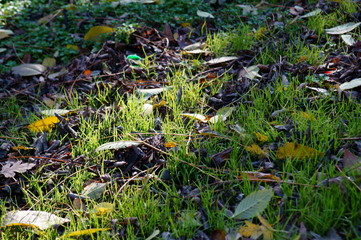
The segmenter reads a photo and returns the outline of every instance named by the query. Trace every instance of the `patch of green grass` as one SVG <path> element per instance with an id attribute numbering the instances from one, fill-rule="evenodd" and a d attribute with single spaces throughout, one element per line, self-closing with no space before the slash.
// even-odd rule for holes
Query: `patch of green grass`
<path id="1" fill-rule="evenodd" d="M 251 30 L 251 28 L 247 25 L 243 25 L 243 26 L 234 31 L 222 32 L 210 35 L 207 36 L 207 45 L 210 51 L 214 53 L 218 57 L 226 56 L 235 53 L 240 50 L 252 50 L 256 40 L 256 36 Z"/>

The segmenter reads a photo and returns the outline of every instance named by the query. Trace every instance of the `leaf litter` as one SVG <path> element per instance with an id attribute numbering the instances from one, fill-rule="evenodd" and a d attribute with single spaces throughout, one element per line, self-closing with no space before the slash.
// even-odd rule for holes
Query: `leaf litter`
<path id="1" fill-rule="evenodd" d="M 169 28 L 167 34 L 150 27 L 136 27 L 130 37 L 130 43 L 105 41 L 98 52 L 78 57 L 66 66 L 54 66 L 45 63 L 51 70 L 40 64 L 25 64 L 14 67 L 12 73 L 1 76 L 1 83 L 5 86 L 0 92 L 0 98 L 33 96 L 26 110 L 47 115 L 69 113 L 61 108 L 39 111 L 37 100 L 46 97 L 57 100 L 60 86 L 69 92 L 76 91 L 80 93 L 79 99 L 84 98 L 89 93 L 97 93 L 98 89 L 108 84 L 120 94 L 127 95 L 137 94 L 147 100 L 157 97 L 172 87 L 166 80 L 166 76 L 181 66 L 189 56 L 183 56 L 181 49 L 189 51 L 198 50 L 203 53 L 204 37 L 200 34 L 191 36 L 189 32 L 195 30 L 185 27 Z M 327 56 L 324 65 L 316 66 L 304 62 L 291 63 L 283 59 L 271 64 L 256 64 L 255 59 L 258 50 L 240 50 L 236 56 L 215 57 L 211 51 L 201 57 L 205 70 L 196 74 L 190 82 L 204 84 L 227 72 L 233 76 L 216 94 L 207 95 L 207 104 L 212 109 L 202 115 L 197 109 L 181 115 L 194 121 L 194 130 L 200 135 L 188 138 L 190 149 L 207 168 L 222 170 L 227 174 L 225 167 L 235 149 L 225 148 L 211 153 L 193 146 L 195 139 L 208 140 L 213 137 L 223 138 L 225 142 L 231 139 L 213 130 L 208 126 L 226 121 L 240 104 L 251 104 L 241 97 L 252 87 L 263 89 L 281 74 L 296 75 L 304 80 L 309 73 L 320 77 L 327 75 L 324 84 L 309 84 L 305 87 L 318 93 L 328 94 L 338 89 L 340 95 L 349 100 L 353 94 L 360 100 L 360 67 L 361 46 L 360 41 L 353 41 L 343 34 L 341 38 L 348 42 L 347 53 L 338 50 Z M 247 195 L 243 200 L 238 199 L 237 203 L 225 204 L 225 195 L 232 199 L 235 195 L 244 193 L 228 193 L 226 188 L 218 187 L 221 193 L 215 197 L 215 205 L 222 205 L 226 212 L 234 208 L 233 218 L 250 220 L 244 222 L 247 226 L 241 226 L 238 231 L 244 237 L 273 239 L 273 228 L 260 214 L 268 207 L 274 194 L 278 197 L 280 202 L 286 201 L 276 182 L 282 181 L 277 170 L 277 163 L 269 161 L 273 154 L 279 159 L 294 159 L 302 161 L 323 157 L 328 154 L 295 142 L 282 143 L 259 132 L 249 133 L 237 124 L 230 128 L 237 132 L 240 138 L 254 138 L 260 143 L 252 143 L 241 148 L 252 154 L 251 160 L 253 166 L 260 166 L 257 172 L 240 172 L 237 179 L 266 183 L 269 189 L 256 191 Z M 19 155 L 12 146 L 13 142 L 1 139 L 0 158 L 2 162 L 1 177 L 5 186 L 10 186 L 13 178 L 25 182 L 27 174 L 41 168 L 55 174 L 71 174 L 75 171 L 74 166 L 85 166 L 88 160 L 92 160 L 90 156 L 71 156 L 70 151 L 73 146 L 76 135 L 71 135 L 72 131 L 76 132 L 80 118 L 88 118 L 93 115 L 104 116 L 107 110 L 85 107 L 63 119 L 53 116 L 32 123 L 26 128 L 39 134 L 33 143 L 34 149 L 26 149 L 33 155 Z M 100 146 L 96 146 L 90 151 L 111 153 L 113 156 L 104 160 L 104 167 L 108 175 L 97 176 L 94 182 L 85 186 L 80 196 L 69 192 L 74 199 L 88 198 L 97 201 L 106 193 L 110 179 L 124 184 L 136 176 L 143 180 L 151 176 L 145 172 L 165 167 L 167 156 L 172 151 L 176 151 L 178 143 L 167 141 L 160 130 L 154 134 L 145 136 L 134 132 L 135 141 L 109 141 Z M 318 4 L 316 11 L 307 6 L 291 8 L 291 14 L 303 19 L 321 15 L 328 9 L 327 5 Z M 359 169 L 360 143 L 356 140 L 353 150 L 358 156 L 345 149 L 342 161 L 344 169 L 349 170 L 353 168 Z M 196 226 L 207 226 L 207 215 L 201 211 L 191 213 L 184 211 L 179 214 L 179 221 L 184 224 L 185 219 Z M 114 33 L 116 29 L 104 25 L 91 28 L 83 39 L 93 41 Z M 198 201 L 201 189 L 192 185 L 179 186 L 179 196 L 184 199 Z M 328 35 L 339 35 L 355 30 L 361 23 L 349 23 L 325 30 Z M 96 214 L 105 215 L 115 210 L 111 203 L 101 202 L 92 209 Z M 249 5 L 239 5 L 243 10 L 242 19 L 248 19 L 253 15 L 258 16 L 260 9 Z M 295 122 L 289 120 L 274 126 L 278 130 L 290 135 L 294 130 Z M 63 237 L 77 236 L 110 230 L 109 228 L 81 229 Z M 198 10 L 197 14 L 208 21 L 210 31 L 214 15 L 207 12 Z M 161 112 L 166 106 L 146 103 L 148 107 L 147 113 L 151 114 L 155 111 Z M 51 130 L 58 131 L 65 140 L 47 138 L 46 132 Z M 1 120 L 1 135 L 8 136 L 9 132 L 6 126 L 11 120 Z M 155 64 L 146 69 L 141 60 L 151 56 Z M 214 230 L 210 233 L 225 240 L 227 234 L 219 230 Z M 210 230 L 205 227 L 197 232 L 198 236 L 206 235 Z M 26 206 L 26 200 L 19 194 L 18 206 Z M 273 115 L 275 119 L 289 112 L 283 109 Z M 308 121 L 316 121 L 313 116 L 306 116 L 304 112 L 298 112 Z M 314 36 L 308 32 L 303 38 L 312 43 Z M 128 56 L 139 56 L 137 64 L 130 62 Z M 37 219 L 31 219 L 21 223 L 38 225 Z M 93 173 L 98 171 L 101 167 L 95 166 L 86 170 Z M 101 82 L 96 82 L 93 73 L 98 71 Z M 255 224 L 250 219 L 257 215 L 260 225 Z M 281 27 L 283 23 L 274 20 L 269 23 Z M 43 214 L 51 219 L 58 219 L 49 213 Z M 154 73 L 151 78 L 147 78 L 149 69 Z M 1 193 L 0 198 L 10 197 L 7 193 Z M 68 219 L 61 219 L 56 224 L 66 223 Z M 163 174 L 164 180 L 171 181 L 170 177 Z M 12 184 L 13 187 L 21 188 L 19 184 Z M 39 159 L 47 161 L 42 164 Z M 44 229 L 50 226 L 39 226 Z M 37 94 L 38 89 L 43 96 Z M 172 34 L 177 31 L 178 36 Z"/>

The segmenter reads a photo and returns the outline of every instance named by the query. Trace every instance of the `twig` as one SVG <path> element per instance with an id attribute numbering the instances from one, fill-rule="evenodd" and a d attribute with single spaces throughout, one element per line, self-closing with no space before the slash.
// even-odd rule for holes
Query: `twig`
<path id="1" fill-rule="evenodd" d="M 361 188 L 353 181 L 336 165 L 337 166 L 335 166 L 338 171 L 343 175 L 344 175 L 345 178 L 349 181 L 361 192 Z"/>

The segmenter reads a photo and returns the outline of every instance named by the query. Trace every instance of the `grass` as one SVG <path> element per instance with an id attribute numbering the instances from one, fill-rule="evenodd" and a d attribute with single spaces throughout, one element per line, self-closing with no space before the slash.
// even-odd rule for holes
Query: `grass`
<path id="1" fill-rule="evenodd" d="M 275 239 L 297 239 L 299 233 L 291 227 L 304 224 L 309 231 L 324 235 L 332 228 L 337 229 L 347 239 L 359 238 L 360 211 L 359 190 L 355 185 L 360 183 L 359 174 L 335 167 L 342 158 L 342 148 L 353 143 L 348 138 L 359 137 L 361 109 L 356 100 L 340 98 L 336 91 L 329 90 L 329 96 L 324 96 L 310 89 L 297 87 L 304 82 L 323 84 L 314 76 L 287 76 L 288 85 L 282 82 L 281 76 L 270 83 L 263 83 L 261 79 L 251 81 L 249 88 L 240 94 L 233 104 L 234 110 L 227 120 L 214 123 L 201 123 L 195 119 L 188 119 L 180 114 L 188 112 L 202 114 L 214 113 L 208 102 L 209 97 L 215 95 L 233 81 L 231 75 L 225 74 L 209 82 L 188 81 L 197 73 L 204 70 L 201 59 L 187 59 L 183 67 L 171 70 L 165 80 L 173 87 L 147 100 L 135 95 L 124 96 L 110 85 L 98 86 L 97 91 L 87 95 L 74 91 L 64 100 L 57 100 L 62 109 L 76 109 L 76 113 L 67 117 L 77 119 L 77 138 L 67 137 L 55 130 L 47 134 L 48 140 L 60 139 L 63 144 L 72 143 L 68 154 L 73 158 L 85 155 L 85 161 L 80 165 L 62 164 L 54 173 L 45 161 L 35 173 L 21 175 L 25 183 L 21 189 L 24 196 L 24 203 L 14 196 L 0 202 L 0 207 L 2 214 L 26 204 L 25 208 L 50 212 L 62 217 L 70 218 L 71 222 L 60 228 L 38 231 L 30 228 L 26 231 L 1 228 L 0 239 L 33 239 L 33 235 L 39 235 L 41 239 L 55 239 L 61 233 L 93 228 L 112 228 L 112 230 L 91 235 L 89 239 L 146 239 L 157 229 L 163 234 L 170 234 L 175 238 L 191 239 L 199 229 L 210 234 L 214 230 L 238 230 L 242 222 L 227 217 L 227 211 L 232 210 L 243 197 L 261 188 L 276 187 L 278 190 L 263 215 L 273 226 Z M 114 151 L 93 151 L 101 144 L 114 141 L 153 137 L 156 117 L 162 119 L 162 135 L 166 142 L 174 142 L 178 145 L 170 150 L 161 145 L 156 147 L 167 153 L 162 155 L 157 151 L 152 152 L 165 162 L 157 164 L 146 163 L 131 176 L 123 176 L 118 167 L 110 167 L 115 161 Z M 279 62 L 281 57 L 292 63 L 307 63 L 315 66 L 324 63 L 327 48 L 317 42 L 312 46 L 296 37 L 288 41 L 280 41 L 264 47 L 254 59 L 253 64 L 271 64 Z M 237 55 L 237 51 L 246 50 L 254 51 L 274 34 L 281 34 L 276 28 L 260 37 L 259 29 L 269 29 L 265 26 L 259 26 L 253 31 L 250 25 L 245 24 L 236 30 L 207 35 L 207 48 L 214 52 L 215 56 Z M 37 134 L 20 127 L 42 117 L 37 114 L 22 111 L 26 100 L 11 98 L 1 102 L 3 109 L 1 119 L 13 118 L 7 129 L 12 145 L 30 146 Z M 66 196 L 70 193 L 81 194 L 88 182 L 106 180 L 106 174 L 110 176 L 106 190 L 99 199 L 88 199 L 83 201 L 86 210 L 79 207 L 77 202 Z M 301 159 L 290 156 L 283 158 L 277 157 L 277 149 L 288 142 L 294 142 L 322 152 L 324 156 Z M 329 13 L 327 21 L 317 16 L 307 19 L 307 26 L 322 37 L 324 27 L 339 13 Z M 246 172 L 265 172 L 281 179 L 280 183 L 257 181 L 245 178 Z M 229 157 L 225 158 L 223 167 L 213 167 L 211 156 L 227 149 L 232 149 Z M 100 201 L 114 204 L 114 210 L 107 214 L 98 215 L 91 212 Z M 152 57 L 146 57 L 143 66 L 147 77 L 154 77 Z M 162 100 L 168 102 L 165 106 L 155 109 L 149 114 L 144 113 L 143 104 L 156 104 Z M 218 134 L 213 136 L 199 134 L 199 129 L 206 126 Z M 344 1 L 342 8 L 350 13 L 356 8 L 351 1 Z M 255 143 L 267 154 L 258 154 L 246 149 Z M 127 29 L 116 36 L 125 42 L 129 41 L 127 33 L 133 29 Z M 267 137 L 265 141 L 260 141 L 257 132 Z M 277 126 L 290 127 L 290 130 L 277 130 Z M 273 163 L 275 167 L 267 168 L 267 163 Z M 243 131 L 234 131 L 236 125 Z M 38 105 L 43 111 L 47 106 Z M 177 97 L 181 88 L 182 96 Z M 150 10 L 159 11 L 150 6 Z M 26 151 L 19 154 L 27 155 Z"/>

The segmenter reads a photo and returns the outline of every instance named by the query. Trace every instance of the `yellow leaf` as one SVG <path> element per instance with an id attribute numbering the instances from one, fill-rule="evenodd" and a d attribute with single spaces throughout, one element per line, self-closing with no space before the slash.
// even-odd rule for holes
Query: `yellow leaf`
<path id="1" fill-rule="evenodd" d="M 71 232 L 61 237 L 62 238 L 72 237 L 77 236 L 87 235 L 98 232 L 103 231 L 107 231 L 112 229 L 110 228 L 95 228 L 91 229 L 82 230 Z"/>
<path id="2" fill-rule="evenodd" d="M 29 227 L 35 229 L 39 229 L 39 227 L 33 224 L 19 223 L 12 223 L 5 226 L 7 227 L 11 227 L 15 226 L 24 227 Z"/>
<path id="3" fill-rule="evenodd" d="M 103 202 L 98 204 L 94 207 L 93 212 L 98 215 L 108 215 L 106 214 L 111 213 L 114 209 L 114 204 L 106 202 Z"/>
<path id="4" fill-rule="evenodd" d="M 60 120 L 55 116 L 51 116 L 46 118 L 45 118 L 32 123 L 33 124 L 28 125 L 27 128 L 32 131 L 37 132 L 41 132 L 48 131 L 56 125 L 54 124 L 60 122 Z"/>
<path id="5" fill-rule="evenodd" d="M 69 44 L 67 44 L 66 47 L 67 49 L 71 49 L 77 51 L 79 50 L 79 47 L 75 45 Z"/>
<path id="6" fill-rule="evenodd" d="M 164 147 L 168 148 L 172 148 L 177 146 L 177 143 L 173 142 L 166 142 L 168 143 L 164 143 Z"/>
<path id="7" fill-rule="evenodd" d="M 269 140 L 267 136 L 263 134 L 258 132 L 254 132 L 254 133 L 256 136 L 257 140 L 261 142 L 265 142 Z"/>
<path id="8" fill-rule="evenodd" d="M 266 227 L 262 226 L 261 225 L 263 237 L 263 240 L 271 240 L 275 239 L 273 237 L 273 232 L 267 229 Z"/>
<path id="9" fill-rule="evenodd" d="M 299 160 L 304 160 L 302 159 L 321 157 L 325 154 L 313 148 L 292 142 L 288 142 L 278 149 L 276 155 L 279 159 L 292 158 Z"/>
<path id="10" fill-rule="evenodd" d="M 42 65 L 46 67 L 50 67 L 50 68 L 55 66 L 56 64 L 56 59 L 54 58 L 44 58 L 43 63 L 42 61 Z"/>
<path id="11" fill-rule="evenodd" d="M 251 237 L 252 239 L 256 239 L 262 235 L 263 233 L 262 228 L 263 227 L 252 223 L 248 221 L 245 221 L 245 222 L 247 226 L 242 226 L 239 230 L 238 232 L 244 237 Z"/>
<path id="12" fill-rule="evenodd" d="M 167 104 L 167 102 L 163 100 L 162 101 L 156 104 L 153 104 L 153 109 L 155 109 L 163 106 Z"/>
<path id="13" fill-rule="evenodd" d="M 35 148 L 31 148 L 20 145 L 12 147 L 11 146 L 11 150 L 17 151 L 20 150 L 31 150 Z"/>
<path id="14" fill-rule="evenodd" d="M 257 215 L 258 218 L 262 225 L 268 229 L 268 230 L 273 231 L 274 231 L 274 230 L 271 225 L 272 224 L 269 224 L 267 220 L 260 215 Z"/>
<path id="15" fill-rule="evenodd" d="M 255 155 L 266 155 L 266 154 L 257 144 L 253 144 L 249 146 L 244 147 L 246 148 L 244 149 L 251 153 Z"/>
<path id="16" fill-rule="evenodd" d="M 116 31 L 116 28 L 112 28 L 105 26 L 94 26 L 88 31 L 84 37 L 84 40 L 93 40 L 91 41 L 97 40 L 98 37 L 103 34 L 112 32 Z"/>
<path id="17" fill-rule="evenodd" d="M 184 113 L 180 115 L 183 116 L 193 119 L 195 119 L 202 122 L 206 123 L 208 120 L 209 119 L 205 116 L 201 114 L 200 114 Z"/>
<path id="18" fill-rule="evenodd" d="M 305 112 L 301 111 L 297 112 L 304 118 L 310 121 L 316 121 L 316 118 L 313 116 Z"/>

